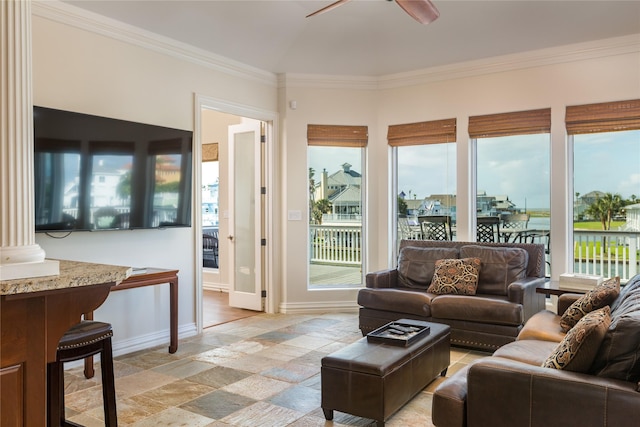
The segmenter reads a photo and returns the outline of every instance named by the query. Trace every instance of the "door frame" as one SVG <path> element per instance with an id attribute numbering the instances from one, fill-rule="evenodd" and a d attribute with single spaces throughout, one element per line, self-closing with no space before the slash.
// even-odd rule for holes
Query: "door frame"
<path id="1" fill-rule="evenodd" d="M 278 113 L 214 98 L 196 93 L 194 97 L 194 125 L 193 154 L 194 158 L 193 179 L 194 220 L 193 224 L 194 242 L 194 269 L 196 308 L 196 323 L 197 333 L 201 333 L 203 328 L 203 288 L 202 265 L 202 215 L 200 206 L 202 202 L 201 188 L 202 152 L 202 139 L 201 132 L 202 120 L 201 113 L 202 109 L 207 109 L 263 121 L 266 125 L 265 160 L 264 158 L 266 195 L 265 196 L 264 237 L 266 241 L 264 263 L 264 286 L 266 291 L 265 312 L 274 314 L 278 305 L 278 297 L 274 285 L 278 267 L 275 261 L 274 255 L 277 244 L 274 231 L 274 219 L 278 217 L 275 207 L 276 181 L 275 177 L 276 165 L 276 151 L 278 130 Z"/>

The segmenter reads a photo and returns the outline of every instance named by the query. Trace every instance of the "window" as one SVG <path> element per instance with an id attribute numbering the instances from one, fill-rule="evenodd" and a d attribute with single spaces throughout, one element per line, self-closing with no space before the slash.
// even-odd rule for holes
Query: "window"
<path id="1" fill-rule="evenodd" d="M 309 245 L 309 287 L 315 288 L 361 286 L 363 281 L 363 258 L 364 239 L 363 235 L 364 201 L 364 148 L 367 142 L 367 126 L 338 126 L 308 125 L 308 153 Z"/>
<path id="2" fill-rule="evenodd" d="M 456 143 L 456 119 L 441 120 L 389 126 L 388 141 L 392 148 L 395 182 L 392 197 L 396 202 L 393 228 L 396 232 L 396 252 L 400 239 L 454 239 L 450 231 L 455 230 L 456 212 Z M 434 226 L 437 217 L 445 222 L 444 233 L 435 231 Z M 427 216 L 435 222 L 423 220 Z"/>
<path id="3" fill-rule="evenodd" d="M 202 148 L 202 165 L 201 174 L 202 208 L 203 248 L 203 267 L 210 268 L 219 268 L 219 255 L 218 251 L 219 245 L 219 176 L 218 143 L 212 143 L 210 144 L 204 144 Z"/>
<path id="4" fill-rule="evenodd" d="M 547 249 L 550 235 L 550 109 L 470 117 L 469 126 L 470 137 L 476 140 L 476 216 L 478 220 L 476 228 L 476 238 L 483 241 L 526 242 L 544 243 Z"/>
<path id="5" fill-rule="evenodd" d="M 640 162 L 640 100 L 636 100 L 566 107 L 566 118 L 567 130 L 573 150 L 573 210 L 574 272 L 601 275 L 605 277 L 620 276 L 623 282 L 638 273 L 638 252 L 640 239 L 640 177 L 638 166 Z"/>

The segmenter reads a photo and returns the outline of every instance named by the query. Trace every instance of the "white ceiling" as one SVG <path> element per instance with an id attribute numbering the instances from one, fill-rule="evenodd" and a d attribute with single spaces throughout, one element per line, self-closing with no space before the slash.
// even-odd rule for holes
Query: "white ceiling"
<path id="1" fill-rule="evenodd" d="M 145 0 L 65 0 L 70 4 L 254 67 L 275 73 L 294 73 L 369 76 L 379 76 L 528 51 L 640 33 L 640 1 L 518 0 L 487 1 L 432 0 L 441 13 L 439 19 L 428 25 L 418 24 L 393 1 L 381 0 L 354 0 L 326 13 L 309 18 L 304 16 L 334 1 L 298 0 L 175 0 L 167 1 Z"/>

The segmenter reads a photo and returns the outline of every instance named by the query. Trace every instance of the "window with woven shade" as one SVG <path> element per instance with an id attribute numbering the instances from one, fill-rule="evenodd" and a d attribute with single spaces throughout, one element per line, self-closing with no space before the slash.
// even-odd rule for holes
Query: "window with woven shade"
<path id="1" fill-rule="evenodd" d="M 479 222 L 488 222 L 484 217 L 497 218 L 497 225 L 493 226 L 492 241 L 509 242 L 533 241 L 545 244 L 550 232 L 550 149 L 551 109 L 540 109 L 469 117 L 469 137 L 475 141 L 476 155 L 476 215 Z"/>
<path id="2" fill-rule="evenodd" d="M 456 118 L 390 125 L 387 134 L 388 144 L 391 148 L 393 182 L 391 199 L 396 201 L 394 223 L 396 234 L 396 250 L 401 239 L 451 240 L 453 236 L 450 230 L 455 226 L 456 212 Z M 435 224 L 436 219 L 441 222 Z"/>
<path id="3" fill-rule="evenodd" d="M 307 187 L 309 232 L 309 288 L 314 289 L 362 286 L 363 280 L 364 239 L 363 228 L 365 185 L 365 151 L 368 141 L 368 126 L 328 125 L 309 124 L 307 128 L 307 141 L 308 183 Z"/>
<path id="4" fill-rule="evenodd" d="M 573 149 L 573 198 L 574 240 L 581 243 L 574 245 L 574 255 L 580 271 L 590 256 L 593 260 L 594 253 L 591 249 L 597 247 L 613 261 L 603 265 L 603 276 L 608 277 L 618 275 L 625 278 L 628 263 L 624 262 L 627 256 L 623 248 L 634 244 L 635 232 L 640 231 L 640 109 L 640 100 L 620 101 L 570 106 L 566 107 L 565 122 L 570 145 Z M 626 232 L 611 236 L 599 235 L 594 237 L 598 240 L 588 243 L 585 230 L 614 230 Z"/>

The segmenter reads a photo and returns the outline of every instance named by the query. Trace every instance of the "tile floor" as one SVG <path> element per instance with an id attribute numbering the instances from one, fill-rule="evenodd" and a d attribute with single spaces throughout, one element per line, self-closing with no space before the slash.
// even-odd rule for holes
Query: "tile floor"
<path id="1" fill-rule="evenodd" d="M 114 361 L 115 367 L 118 419 L 120 426 L 232 426 L 259 427 L 363 426 L 375 425 L 375 421 L 337 412 L 332 423 L 325 420 L 320 405 L 320 361 L 322 357 L 360 338 L 356 313 L 338 313 L 311 315 L 269 314 L 264 313 L 207 328 L 201 336 L 181 340 L 177 354 L 169 354 L 164 346 L 118 357 Z M 96 377 L 88 380 L 83 377 L 81 368 L 68 369 L 65 374 L 67 418 L 86 427 L 104 426 L 99 368 L 96 363 Z M 431 401 L 433 388 L 443 379 L 437 379 L 386 422 L 388 427 L 431 426 Z M 452 347 L 449 376 L 471 361 L 488 354 Z"/>

